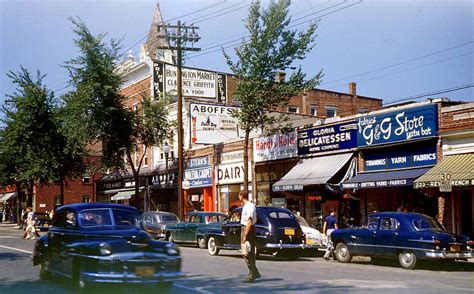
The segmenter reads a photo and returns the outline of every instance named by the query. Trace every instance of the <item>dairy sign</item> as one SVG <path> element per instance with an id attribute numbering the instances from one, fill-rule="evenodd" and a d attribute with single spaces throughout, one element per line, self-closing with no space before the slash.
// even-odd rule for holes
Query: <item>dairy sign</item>
<path id="1" fill-rule="evenodd" d="M 206 187 L 212 186 L 212 168 L 210 164 L 208 155 L 202 157 L 192 158 L 188 160 L 187 165 L 184 171 L 184 179 L 190 182 L 190 188 Z"/>
<path id="2" fill-rule="evenodd" d="M 237 151 L 235 152 L 231 152 L 223 153 L 220 159 L 220 163 L 217 167 L 216 171 L 217 175 L 216 176 L 218 184 L 221 185 L 240 183 L 243 183 L 244 176 L 243 151 Z M 252 179 L 252 173 L 251 164 L 249 160 L 248 176 L 248 180 L 251 181 Z"/>
<path id="3" fill-rule="evenodd" d="M 238 120 L 232 117 L 232 111 L 239 111 L 238 107 L 194 103 L 190 103 L 190 122 L 191 144 L 212 144 L 222 142 L 231 139 L 242 138 L 244 134 L 243 131 L 240 131 L 238 125 Z"/>
<path id="4" fill-rule="evenodd" d="M 279 159 L 297 157 L 296 131 L 293 131 L 287 134 L 276 134 L 271 136 L 265 137 L 261 137 L 253 139 L 253 146 L 254 162 L 261 162 Z"/>
<path id="5" fill-rule="evenodd" d="M 364 147 L 419 139 L 435 137 L 438 129 L 438 113 L 436 104 L 435 104 L 400 110 L 387 113 L 359 118 L 357 122 L 358 129 L 357 138 L 357 143 L 358 147 Z"/>
<path id="6" fill-rule="evenodd" d="M 298 155 L 307 155 L 320 153 L 324 152 L 345 150 L 357 147 L 357 126 L 355 121 L 328 126 L 298 131 Z"/>

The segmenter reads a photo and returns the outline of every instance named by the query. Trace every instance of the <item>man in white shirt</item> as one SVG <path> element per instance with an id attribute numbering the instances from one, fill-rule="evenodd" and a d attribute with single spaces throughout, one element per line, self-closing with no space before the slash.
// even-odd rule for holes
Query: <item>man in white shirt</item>
<path id="1" fill-rule="evenodd" d="M 241 223 L 242 227 L 241 232 L 241 243 L 244 244 L 247 240 L 250 244 L 250 249 L 247 255 L 243 255 L 245 261 L 247 265 L 249 270 L 249 274 L 245 281 L 245 282 L 252 283 L 256 279 L 260 278 L 261 276 L 256 266 L 255 246 L 256 240 L 256 236 L 255 225 L 257 218 L 256 208 L 254 204 L 248 200 L 248 190 L 244 190 L 239 192 L 239 200 L 242 202 L 243 206 L 241 218 Z"/>

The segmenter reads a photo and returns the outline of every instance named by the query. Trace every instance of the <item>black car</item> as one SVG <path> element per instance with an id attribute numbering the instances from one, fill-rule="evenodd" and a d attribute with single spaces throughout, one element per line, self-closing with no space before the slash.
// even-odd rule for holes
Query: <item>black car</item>
<path id="1" fill-rule="evenodd" d="M 32 257 L 33 265 L 40 265 L 40 278 L 44 279 L 56 275 L 71 278 L 77 287 L 82 289 L 91 284 L 100 283 L 134 283 L 159 285 L 163 287 L 170 287 L 175 280 L 182 276 L 181 267 L 181 258 L 177 246 L 170 242 L 154 240 L 150 235 L 138 227 L 139 210 L 130 206 L 105 203 L 82 203 L 63 206 L 57 209 L 48 232 L 37 240 Z"/>
<path id="2" fill-rule="evenodd" d="M 414 213 L 388 212 L 381 212 L 370 215 L 366 226 L 339 230 L 335 231 L 330 235 L 335 247 L 335 258 L 341 262 L 349 262 L 353 256 L 369 256 L 374 259 L 385 258 L 397 258 L 402 268 L 411 269 L 415 267 L 418 259 L 445 260 L 466 259 L 474 257 L 474 243 L 466 236 L 457 235 L 447 231 L 433 218 L 424 214 Z"/>
<path id="3" fill-rule="evenodd" d="M 305 237 L 299 224 L 292 212 L 284 208 L 261 206 L 256 207 L 257 215 L 257 221 L 255 226 L 257 239 L 256 244 L 257 254 L 280 254 L 289 258 L 294 259 L 301 255 L 301 250 L 310 248 L 305 241 Z M 207 242 L 209 255 L 217 255 L 221 249 L 237 250 L 241 249 L 241 228 L 240 219 L 242 208 L 237 208 L 232 211 L 230 218 L 219 227 L 198 229 L 197 235 L 200 236 Z"/>
<path id="4" fill-rule="evenodd" d="M 51 219 L 48 213 L 34 212 L 33 215 L 33 220 L 36 231 L 47 231 L 51 225 Z"/>

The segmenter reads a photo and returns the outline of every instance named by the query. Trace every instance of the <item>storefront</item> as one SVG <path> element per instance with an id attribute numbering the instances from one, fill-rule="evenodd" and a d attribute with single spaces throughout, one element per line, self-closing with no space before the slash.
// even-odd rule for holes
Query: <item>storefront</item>
<path id="1" fill-rule="evenodd" d="M 140 178 L 139 195 L 135 196 L 136 191 L 135 188 L 135 181 L 130 173 L 116 173 L 103 176 L 97 183 L 97 193 L 96 202 L 110 202 L 122 204 L 131 205 L 140 209 L 144 209 L 144 197 L 146 185 L 146 179 L 142 176 Z"/>
<path id="2" fill-rule="evenodd" d="M 187 162 L 184 172 L 184 178 L 186 189 L 184 190 L 185 204 L 185 212 L 192 211 L 214 211 L 215 207 L 214 198 L 212 192 L 212 167 L 210 163 L 209 156 L 203 156 L 201 157 L 190 158 Z"/>
<path id="3" fill-rule="evenodd" d="M 169 160 L 168 163 L 164 162 L 157 165 L 150 174 L 151 178 L 151 184 L 149 192 L 150 194 L 150 210 L 163 211 L 169 211 L 178 214 L 178 198 L 177 191 L 178 187 L 177 183 L 178 175 L 178 171 L 177 160 Z"/>
<path id="4" fill-rule="evenodd" d="M 230 210 L 241 205 L 237 194 L 243 189 L 244 169 L 243 159 L 244 155 L 243 151 L 234 151 L 230 152 L 221 153 L 219 163 L 216 167 L 216 178 L 218 201 L 218 211 L 221 212 L 226 213 Z M 249 198 L 252 202 L 255 200 L 252 193 L 252 166 L 249 160 L 248 177 L 249 183 L 248 187 L 249 193 Z"/>
<path id="5" fill-rule="evenodd" d="M 408 108 L 404 108 L 375 115 L 365 116 L 358 119 L 358 128 L 357 143 L 359 150 L 359 168 L 362 172 L 353 178 L 342 183 L 342 187 L 348 193 L 361 199 L 360 213 L 364 217 L 376 211 L 399 211 L 420 212 L 435 216 L 437 212 L 437 203 L 436 198 L 413 189 L 413 181 L 427 172 L 437 161 L 437 145 L 438 115 L 436 103 Z"/>
<path id="6" fill-rule="evenodd" d="M 353 152 L 356 146 L 356 131 L 357 127 L 354 121 L 307 129 L 297 130 L 297 151 L 300 158 L 297 164 L 282 177 L 272 185 L 272 200 L 281 203 L 285 202 L 288 209 L 305 217 L 309 224 L 321 230 L 323 217 L 328 214 L 329 209 L 335 209 L 345 213 L 350 213 L 349 204 L 344 201 L 343 194 L 339 187 L 339 183 L 347 178 L 355 170 L 356 164 Z"/>

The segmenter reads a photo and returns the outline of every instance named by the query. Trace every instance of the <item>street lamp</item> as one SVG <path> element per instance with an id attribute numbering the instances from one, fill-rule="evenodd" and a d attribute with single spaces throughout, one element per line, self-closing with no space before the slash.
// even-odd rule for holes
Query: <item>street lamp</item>
<path id="1" fill-rule="evenodd" d="M 166 141 L 163 146 L 163 152 L 165 156 L 165 162 L 166 172 L 165 177 L 166 175 L 165 184 L 167 187 L 168 183 L 168 158 L 170 151 L 170 147 Z"/>

